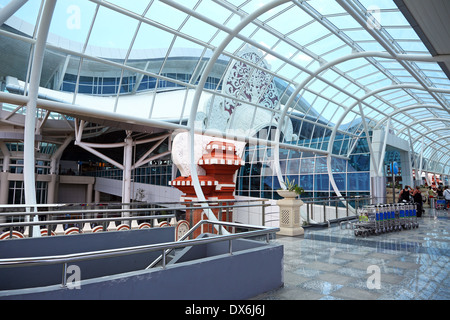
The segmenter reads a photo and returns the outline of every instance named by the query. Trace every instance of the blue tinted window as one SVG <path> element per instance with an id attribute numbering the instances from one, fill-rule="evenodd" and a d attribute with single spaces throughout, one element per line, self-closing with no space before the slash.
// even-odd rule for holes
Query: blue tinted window
<path id="1" fill-rule="evenodd" d="M 328 191 L 329 189 L 329 176 L 326 174 L 317 174 L 319 175 L 315 175 L 315 191 Z"/>
<path id="2" fill-rule="evenodd" d="M 350 191 L 369 191 L 370 189 L 370 174 L 369 172 L 365 172 L 363 173 L 349 173 L 347 176 L 347 190 Z"/>
<path id="3" fill-rule="evenodd" d="M 360 171 L 370 171 L 370 155 L 368 154 L 361 154 L 359 155 L 354 155 L 350 156 L 349 162 L 348 165 L 348 170 L 349 172 Z"/>
<path id="4" fill-rule="evenodd" d="M 346 186 L 346 175 L 344 174 L 334 174 L 333 176 L 336 184 L 339 190 L 345 190 Z"/>
<path id="5" fill-rule="evenodd" d="M 300 186 L 305 190 L 313 191 L 313 176 L 311 175 L 301 175 L 300 178 L 300 182 L 299 186 Z"/>

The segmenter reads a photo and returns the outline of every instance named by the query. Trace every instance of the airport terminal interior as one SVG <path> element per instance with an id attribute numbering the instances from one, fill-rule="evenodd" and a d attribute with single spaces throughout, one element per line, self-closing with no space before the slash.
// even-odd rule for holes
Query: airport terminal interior
<path id="1" fill-rule="evenodd" d="M 450 2 L 445 0 L 109 0 L 0 0 L 0 253 L 0 299 L 134 299 L 127 289 L 145 299 L 339 300 L 449 300 L 450 121 Z M 42 268 L 42 279 L 23 277 L 25 268 Z M 72 273 L 81 275 L 73 290 L 68 290 Z M 211 291 L 214 283 L 223 289 Z"/>

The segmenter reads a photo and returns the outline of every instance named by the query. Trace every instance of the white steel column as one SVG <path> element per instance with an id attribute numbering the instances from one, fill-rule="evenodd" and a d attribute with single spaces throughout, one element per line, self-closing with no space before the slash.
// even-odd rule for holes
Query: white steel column
<path id="1" fill-rule="evenodd" d="M 57 188 L 59 181 L 59 174 L 58 169 L 59 165 L 59 161 L 64 151 L 73 139 L 73 135 L 70 135 L 51 157 L 50 174 L 50 179 L 52 179 L 48 182 L 48 186 L 47 188 L 48 192 L 47 197 L 47 204 L 54 204 L 57 200 Z"/>
<path id="2" fill-rule="evenodd" d="M 34 205 L 37 203 L 36 196 L 35 159 L 35 141 L 36 119 L 36 114 L 38 94 L 46 43 L 52 17 L 56 4 L 56 0 L 46 0 L 44 8 L 42 18 L 40 23 L 35 46 L 33 62 L 31 73 L 29 91 L 29 100 L 27 105 L 24 134 L 24 181 L 25 201 L 27 205 Z M 32 236 L 36 237 L 40 237 L 40 230 L 39 226 L 33 226 Z M 36 215 L 33 220 L 39 220 Z M 29 220 L 29 215 L 26 220 Z"/>
<path id="3" fill-rule="evenodd" d="M 131 132 L 127 132 L 127 136 L 125 140 L 124 154 L 123 171 L 123 176 L 122 199 L 122 203 L 127 204 L 131 202 L 131 178 L 132 166 L 133 144 L 133 140 L 131 137 Z M 127 214 L 123 216 L 128 216 Z"/>

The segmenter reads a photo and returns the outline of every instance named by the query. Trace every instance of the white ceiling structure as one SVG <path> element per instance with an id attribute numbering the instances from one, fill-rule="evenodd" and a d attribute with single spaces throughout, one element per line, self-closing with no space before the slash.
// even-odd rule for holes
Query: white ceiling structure
<path id="1" fill-rule="evenodd" d="M 97 72 L 99 76 L 106 70 L 115 70 L 121 79 L 130 74 L 151 76 L 163 81 L 173 82 L 194 94 L 193 100 L 180 96 L 181 113 L 190 110 L 189 122 L 181 122 L 182 115 L 173 115 L 181 121 L 175 124 L 152 118 L 150 114 L 143 115 L 106 112 L 102 118 L 170 129 L 195 130 L 194 123 L 203 93 L 221 96 L 214 89 L 204 89 L 203 84 L 218 60 L 240 61 L 239 52 L 249 46 L 261 52 L 267 64 L 261 64 L 245 61 L 250 66 L 284 83 L 288 89 L 282 93 L 285 103 L 272 110 L 273 116 L 295 118 L 325 127 L 324 139 L 329 137 L 330 143 L 315 151 L 335 156 L 346 156 L 332 151 L 333 139 L 337 132 L 344 132 L 356 139 L 364 132 L 364 123 L 373 128 L 388 128 L 401 138 L 412 143 L 412 151 L 428 160 L 428 170 L 450 175 L 450 30 L 447 25 L 450 20 L 450 3 L 445 0 L 308 0 L 179 0 L 115 1 L 90 0 L 71 1 L 57 0 L 53 9 L 51 0 L 0 0 L 0 37 L 9 39 L 11 47 L 4 48 L 0 42 L 0 50 L 14 50 L 15 45 L 27 59 L 27 71 L 24 79 L 17 78 L 33 87 L 33 63 L 39 43 L 43 23 L 48 17 L 50 36 L 45 38 L 45 58 L 51 53 L 77 60 L 79 75 L 88 70 Z M 187 48 L 200 53 L 197 58 L 192 57 L 195 76 L 180 82 L 164 69 L 169 60 L 176 56 L 179 48 Z M 38 107 L 56 112 L 89 117 L 100 114 L 89 114 L 90 106 L 79 105 L 76 91 L 70 103 L 61 103 L 37 99 Z M 134 64 L 144 50 L 159 50 L 161 58 L 158 70 Z M 29 97 L 2 92 L 0 102 L 29 105 Z M 22 33 L 7 27 L 12 15 L 24 21 Z M 305 145 L 290 143 L 288 147 L 303 150 Z M 63 63 L 54 67 L 55 73 L 65 69 Z M 235 100 L 248 103 L 243 93 Z M 115 104 L 126 95 L 117 94 Z M 300 106 L 299 96 L 308 103 Z M 157 94 L 151 103 L 158 104 Z M 254 108 L 264 108 L 256 103 Z M 280 146 L 287 147 L 284 140 Z"/>

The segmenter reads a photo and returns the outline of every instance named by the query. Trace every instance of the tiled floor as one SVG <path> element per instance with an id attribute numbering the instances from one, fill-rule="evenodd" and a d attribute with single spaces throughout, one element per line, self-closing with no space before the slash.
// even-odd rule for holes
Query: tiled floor
<path id="1" fill-rule="evenodd" d="M 255 297 L 254 300 L 310 300 L 330 299 L 399 300 L 450 300 L 450 234 L 450 222 L 447 211 L 436 211 L 428 209 L 422 218 L 419 218 L 420 228 L 390 233 L 363 238 L 355 236 L 352 230 L 348 229 L 341 230 L 339 226 L 324 229 L 306 228 L 304 237 L 278 237 L 275 241 L 284 245 L 284 287 Z M 369 289 L 379 283 L 381 287 Z M 369 267 L 379 271 L 374 273 Z"/>

